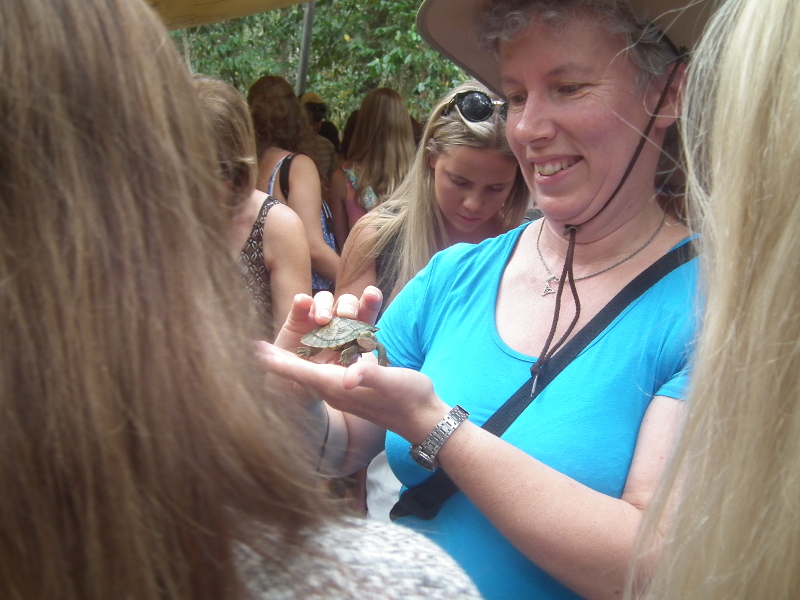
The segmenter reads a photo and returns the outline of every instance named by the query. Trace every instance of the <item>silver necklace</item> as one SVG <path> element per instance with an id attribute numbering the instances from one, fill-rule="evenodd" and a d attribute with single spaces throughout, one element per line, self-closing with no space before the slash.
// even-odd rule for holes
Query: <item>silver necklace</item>
<path id="1" fill-rule="evenodd" d="M 575 282 L 596 276 L 606 272 L 622 264 L 632 258 L 647 247 L 656 237 L 661 230 L 666 220 L 666 213 L 664 213 L 662 220 L 653 235 L 640 247 L 626 257 L 615 263 L 594 273 L 573 279 Z M 553 281 L 557 284 L 560 282 L 560 278 L 552 273 L 545 261 L 540 249 L 540 239 L 542 231 L 544 227 L 544 220 L 537 236 L 536 249 L 542 264 L 548 275 L 545 287 L 542 293 L 542 297 L 557 291 L 551 287 L 550 282 Z"/>

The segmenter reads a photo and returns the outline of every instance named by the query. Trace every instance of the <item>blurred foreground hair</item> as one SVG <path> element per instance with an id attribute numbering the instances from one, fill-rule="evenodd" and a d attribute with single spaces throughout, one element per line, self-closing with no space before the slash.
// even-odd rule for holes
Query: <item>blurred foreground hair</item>
<path id="1" fill-rule="evenodd" d="M 652 546 L 662 524 L 670 523 L 660 561 L 643 597 L 649 600 L 740 600 L 762 598 L 785 600 L 800 598 L 800 340 L 800 122 L 800 5 L 794 0 L 730 0 L 720 6 L 695 54 L 690 72 L 685 123 L 689 168 L 689 201 L 702 234 L 705 314 L 692 380 L 687 424 L 668 483 L 645 531 L 645 548 Z M 634 588 L 649 580 L 652 556 L 639 565 Z"/>
<path id="2" fill-rule="evenodd" d="M 307 468 L 287 420 L 294 418 L 265 392 L 246 333 L 247 300 L 224 242 L 226 228 L 213 141 L 204 126 L 192 82 L 156 14 L 141 0 L 26 0 L 0 2 L 0 72 L 0 334 L 0 597 L 11 600 L 230 599 L 242 595 L 233 552 L 239 543 L 255 545 L 273 563 L 287 556 L 301 526 L 315 522 L 324 511 L 307 487 Z M 285 534 L 286 547 L 258 547 L 259 524 L 268 524 Z"/>

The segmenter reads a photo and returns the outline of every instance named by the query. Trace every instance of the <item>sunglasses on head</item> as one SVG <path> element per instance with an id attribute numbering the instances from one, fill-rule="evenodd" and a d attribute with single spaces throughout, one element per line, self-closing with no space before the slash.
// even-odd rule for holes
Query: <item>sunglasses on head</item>
<path id="1" fill-rule="evenodd" d="M 500 106 L 499 113 L 501 119 L 505 120 L 507 115 L 508 107 L 508 103 L 498 100 L 494 100 L 488 95 L 482 91 L 474 90 L 457 93 L 448 105 L 448 112 L 454 104 L 461 118 L 470 122 L 481 122 L 490 119 L 495 110 L 495 106 Z"/>

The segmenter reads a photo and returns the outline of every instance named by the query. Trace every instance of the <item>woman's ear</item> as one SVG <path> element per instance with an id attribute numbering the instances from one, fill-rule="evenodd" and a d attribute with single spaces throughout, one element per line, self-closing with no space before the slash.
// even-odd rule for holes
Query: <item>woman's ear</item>
<path id="1" fill-rule="evenodd" d="M 432 152 L 428 155 L 428 163 L 431 169 L 431 170 L 435 170 L 436 163 L 438 158 L 438 155 Z"/>
<path id="2" fill-rule="evenodd" d="M 671 64 L 666 75 L 660 79 L 659 83 L 651 85 L 650 90 L 647 95 L 647 107 L 652 115 L 664 90 L 664 86 L 669 83 L 669 87 L 653 127 L 660 129 L 666 129 L 676 122 L 681 113 L 684 85 L 688 67 L 682 60 L 677 66 Z M 677 70 L 670 81 L 673 69 Z"/>

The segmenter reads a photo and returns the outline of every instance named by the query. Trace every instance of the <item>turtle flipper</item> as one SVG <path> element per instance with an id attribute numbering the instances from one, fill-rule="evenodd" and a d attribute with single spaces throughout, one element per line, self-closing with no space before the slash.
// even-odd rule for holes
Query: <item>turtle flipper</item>
<path id="1" fill-rule="evenodd" d="M 378 364 L 381 366 L 390 366 L 390 362 L 388 359 L 386 351 L 384 345 L 377 341 L 376 345 L 376 349 L 378 353 Z"/>
<path id="2" fill-rule="evenodd" d="M 354 359 L 356 355 L 360 355 L 363 351 L 358 345 L 354 344 L 343 349 L 340 356 L 339 363 L 346 367 L 353 363 Z"/>
<path id="3" fill-rule="evenodd" d="M 313 347 L 302 346 L 296 349 L 296 354 L 302 358 L 309 359 L 315 356 L 320 353 L 322 349 Z"/>

